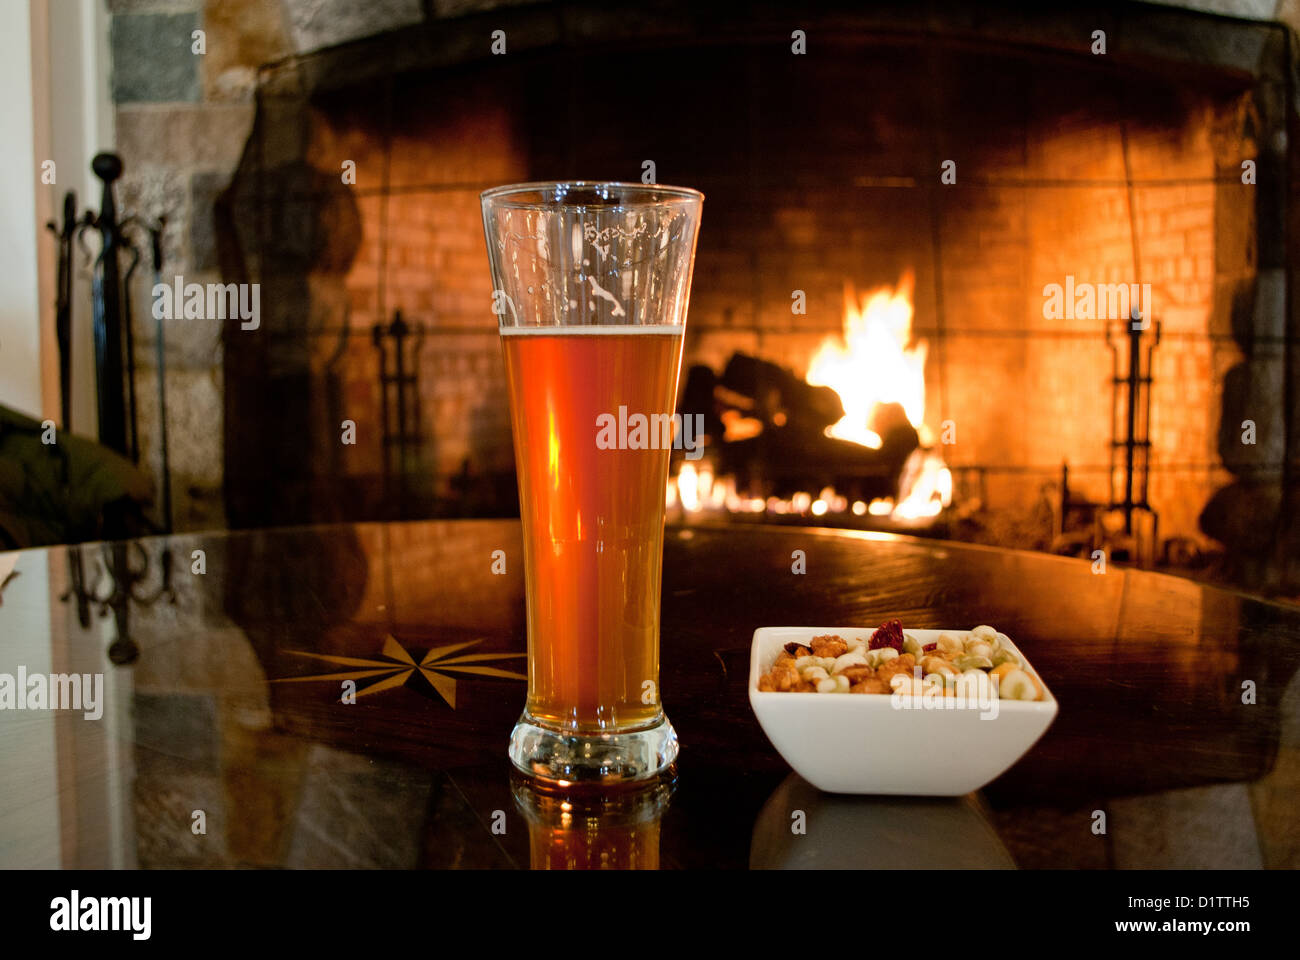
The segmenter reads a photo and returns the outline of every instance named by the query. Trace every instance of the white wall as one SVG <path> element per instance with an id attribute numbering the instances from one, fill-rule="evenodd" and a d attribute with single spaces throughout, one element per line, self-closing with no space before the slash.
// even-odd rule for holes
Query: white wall
<path id="1" fill-rule="evenodd" d="M 0 144 L 4 144 L 3 159 L 4 176 L 0 179 L 0 403 L 39 418 L 41 411 L 40 307 L 38 293 L 36 187 L 38 182 L 33 127 L 33 94 L 31 20 L 29 5 L 21 0 L 0 0 Z"/>
<path id="2" fill-rule="evenodd" d="M 102 0 L 0 0 L 0 235 L 0 403 L 35 417 L 57 416 L 57 394 L 42 394 L 42 368 L 58 371 L 53 331 L 54 239 L 45 229 L 45 221 L 61 214 L 63 194 L 75 188 L 80 207 L 99 205 L 89 158 L 113 144 L 112 106 L 109 95 L 108 21 Z M 0 803 L 8 812 L 0 824 L 0 867 L 55 867 L 62 866 L 57 773 L 59 759 L 54 714 L 4 716 L 6 735 L 0 743 L 0 791 L 21 789 L 21 796 L 37 800 L 18 808 L 14 803 Z M 31 672 L 50 672 L 53 662 L 48 554 L 35 550 L 19 559 L 20 576 L 9 584 L 0 612 L 0 672 L 14 672 L 20 663 Z M 83 389 L 74 393 L 73 423 L 79 432 L 93 434 L 94 407 L 88 287 L 84 280 L 74 313 L 74 340 L 85 346 L 74 351 L 73 378 Z M 101 818 L 129 816 L 129 778 L 122 781 L 115 737 L 110 736 L 104 748 L 115 812 L 91 812 Z M 109 860 L 91 865 L 123 867 L 126 832 L 109 822 Z M 56 184 L 40 183 L 41 161 L 55 160 Z M 119 702 L 129 703 L 129 687 Z"/>
<path id="3" fill-rule="evenodd" d="M 53 869 L 61 866 L 61 834 L 59 818 L 56 735 L 54 711 L 19 712 L 6 710 L 0 717 L 4 735 L 0 739 L 0 811 L 0 869 Z M 21 665 L 30 674 L 52 672 L 48 554 L 44 551 L 31 551 L 19 557 L 17 575 L 6 587 L 0 613 L 0 634 L 6 641 L 0 645 L 0 673 L 15 675 Z"/>
<path id="4" fill-rule="evenodd" d="M 79 213 L 100 207 L 101 183 L 90 170 L 90 160 L 96 153 L 113 149 L 114 128 L 110 81 L 111 59 L 108 46 L 109 23 L 104 0 L 32 0 L 47 5 L 49 13 L 49 35 L 42 48 L 47 51 L 50 112 L 48 156 L 56 162 L 58 185 L 37 187 L 48 192 L 49 211 L 43 219 L 61 221 L 64 195 L 70 189 L 76 192 Z M 71 380 L 73 384 L 72 429 L 77 433 L 94 438 L 97 430 L 89 275 L 78 252 L 74 271 Z M 47 233 L 43 239 L 51 254 L 50 269 L 55 270 L 53 238 Z M 52 328 L 54 320 L 52 287 L 46 323 Z M 97 249 L 97 240 L 90 240 L 91 249 Z"/>
<path id="5" fill-rule="evenodd" d="M 108 18 L 104 0 L 0 0 L 0 144 L 4 144 L 0 196 L 0 402 L 30 415 L 58 417 L 56 341 L 53 334 L 56 255 L 55 238 L 44 228 L 47 221 L 61 219 L 64 193 L 76 190 L 79 212 L 99 205 L 99 183 L 90 171 L 90 158 L 113 145 L 113 112 L 109 83 Z M 93 437 L 95 431 L 94 374 L 88 277 L 77 254 L 73 300 L 73 430 Z M 54 160 L 56 183 L 41 184 L 41 163 Z M 42 369 L 50 375 L 42 403 Z"/>

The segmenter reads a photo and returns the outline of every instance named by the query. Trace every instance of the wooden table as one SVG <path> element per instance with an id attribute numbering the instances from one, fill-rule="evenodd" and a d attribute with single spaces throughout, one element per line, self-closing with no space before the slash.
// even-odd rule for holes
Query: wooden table
<path id="1" fill-rule="evenodd" d="M 456 521 L 321 527 L 148 539 L 114 553 L 101 546 L 22 551 L 0 607 L 0 672 L 104 674 L 103 717 L 68 711 L 0 711 L 0 867 L 521 867 L 549 864 L 743 868 L 747 866 L 1295 867 L 1300 864 L 1300 682 L 1300 610 L 1169 577 L 1027 553 L 881 535 L 763 526 L 669 527 L 665 545 L 661 683 L 665 706 L 683 744 L 675 783 L 628 798 L 567 809 L 511 780 L 504 745 L 525 698 L 520 679 L 458 672 L 447 659 L 470 653 L 518 653 L 519 658 L 487 661 L 511 674 L 524 669 L 523 570 L 517 521 Z M 760 625 L 876 624 L 893 616 L 916 628 L 995 625 L 1021 645 L 1062 704 L 1055 724 L 1023 760 L 981 793 L 953 801 L 821 795 L 797 777 L 771 748 L 749 709 L 746 687 L 751 632 Z M 123 556 L 139 576 L 133 601 L 116 603 L 100 566 Z M 88 616 L 83 626 L 68 570 L 75 559 L 83 567 Z M 176 600 L 155 598 L 166 551 Z M 789 830 L 795 810 L 804 811 L 807 833 Z M 806 573 L 792 573 L 794 551 L 804 551 Z M 349 679 L 357 688 L 354 704 L 339 701 Z"/>

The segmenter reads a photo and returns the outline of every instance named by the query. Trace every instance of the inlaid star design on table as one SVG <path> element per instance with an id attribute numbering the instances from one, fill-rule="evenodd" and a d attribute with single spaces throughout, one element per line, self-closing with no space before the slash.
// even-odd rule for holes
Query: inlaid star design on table
<path id="1" fill-rule="evenodd" d="M 456 705 L 456 679 L 448 674 L 453 672 L 527 681 L 527 675 L 481 664 L 486 661 L 523 657 L 525 653 L 485 653 L 452 655 L 483 642 L 478 640 L 455 643 L 432 648 L 417 662 L 395 637 L 388 633 L 381 653 L 382 659 L 361 658 L 292 650 L 284 652 L 320 660 L 333 664 L 359 668 L 348 671 L 299 677 L 281 678 L 275 682 L 334 681 L 376 679 L 372 683 L 356 690 L 356 698 L 403 686 L 417 671 L 433 690 L 454 709 Z"/>

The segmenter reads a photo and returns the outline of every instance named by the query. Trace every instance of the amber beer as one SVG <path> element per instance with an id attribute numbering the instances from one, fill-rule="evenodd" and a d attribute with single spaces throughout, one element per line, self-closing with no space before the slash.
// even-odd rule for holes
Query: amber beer
<path id="1" fill-rule="evenodd" d="M 525 327 L 501 329 L 510 398 L 527 575 L 529 664 L 529 694 L 526 711 L 535 722 L 580 735 L 629 730 L 654 723 L 661 715 L 658 669 L 659 606 L 666 481 L 671 449 L 654 435 L 636 449 L 597 443 L 602 416 L 618 416 L 621 409 L 653 419 L 673 414 L 682 349 L 682 326 L 606 325 L 575 327 Z"/>

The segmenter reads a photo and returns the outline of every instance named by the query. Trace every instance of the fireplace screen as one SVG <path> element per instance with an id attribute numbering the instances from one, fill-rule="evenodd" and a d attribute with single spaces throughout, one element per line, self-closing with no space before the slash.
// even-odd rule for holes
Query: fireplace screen
<path id="1" fill-rule="evenodd" d="M 695 186 L 706 194 L 680 388 L 680 412 L 701 417 L 707 442 L 698 460 L 676 453 L 666 500 L 680 522 L 815 523 L 935 535 L 1088 556 L 1094 552 L 1190 570 L 1215 562 L 1231 576 L 1294 554 L 1295 366 L 1285 230 L 1290 205 L 1290 59 L 1280 30 L 1181 11 L 1137 8 L 1092 25 L 1069 13 L 994 35 L 964 15 L 811 14 L 799 25 L 753 18 L 725 28 L 690 14 L 635 24 L 586 6 L 559 7 L 546 17 L 515 9 L 420 26 L 265 67 L 259 79 L 257 120 L 235 178 L 218 204 L 222 272 L 262 284 L 262 332 L 225 338 L 227 511 L 232 525 L 431 515 L 508 515 L 517 509 L 503 377 L 479 222 L 478 192 L 499 183 L 558 178 L 651 181 Z M 343 420 L 357 424 L 354 445 L 330 443 Z M 504 55 L 494 51 L 489 24 L 504 33 Z"/>

